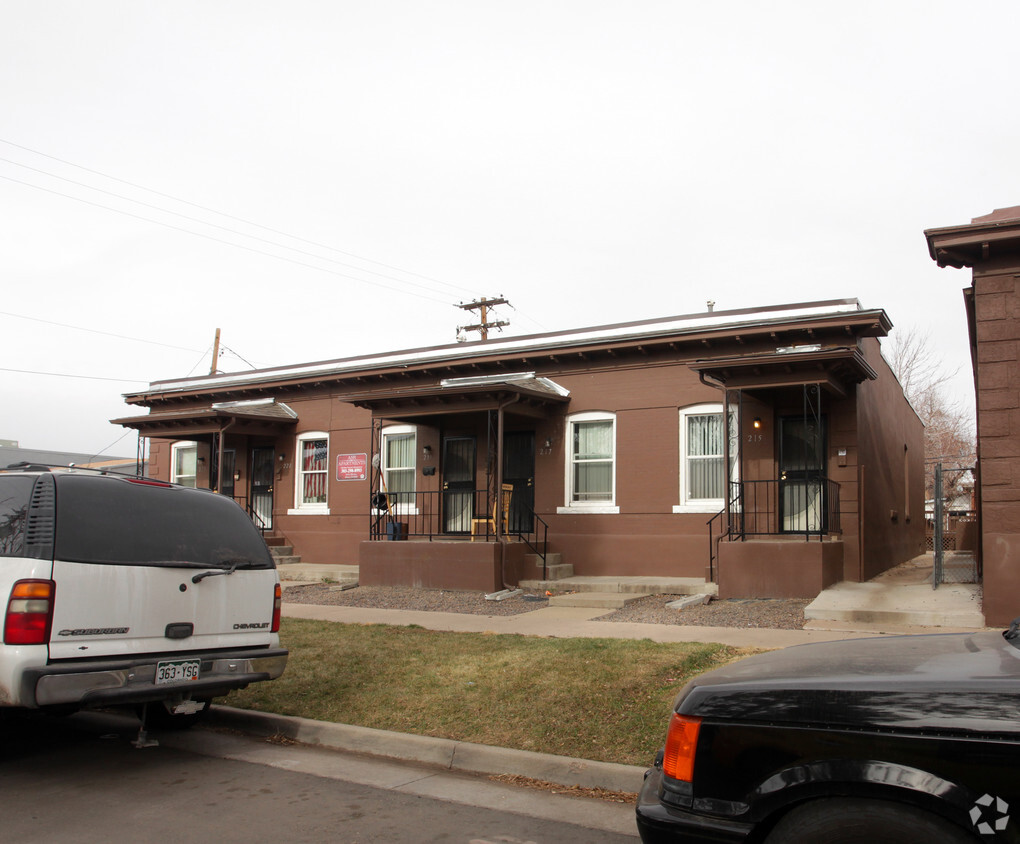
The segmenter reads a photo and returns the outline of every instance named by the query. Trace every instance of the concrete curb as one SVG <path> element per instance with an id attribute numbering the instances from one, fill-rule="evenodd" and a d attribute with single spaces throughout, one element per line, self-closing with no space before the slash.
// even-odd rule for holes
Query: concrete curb
<path id="1" fill-rule="evenodd" d="M 448 770 L 487 775 L 504 774 L 518 775 L 568 786 L 578 786 L 633 793 L 640 791 L 645 769 L 641 767 L 601 762 L 394 732 L 213 705 L 205 722 L 260 736 L 280 735 L 303 743 L 391 759 L 439 766 Z"/>

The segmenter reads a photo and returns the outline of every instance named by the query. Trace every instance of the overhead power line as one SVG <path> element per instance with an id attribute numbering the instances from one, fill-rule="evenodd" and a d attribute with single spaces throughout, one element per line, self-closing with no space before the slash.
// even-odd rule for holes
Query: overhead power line
<path id="1" fill-rule="evenodd" d="M 286 250 L 361 272 L 381 277 L 402 284 L 412 284 L 416 287 L 422 287 L 422 285 L 330 258 L 268 239 L 182 213 L 107 190 L 20 163 L 0 156 L 0 161 L 9 164 L 117 199 L 136 204 L 148 209 L 167 214 L 195 223 Z"/>
<path id="2" fill-rule="evenodd" d="M 177 346 L 156 341 L 108 332 L 92 328 L 68 324 L 4 311 L 0 311 L 0 315 L 71 329 L 130 341 L 149 344 L 181 351 L 196 352 L 200 350 Z"/>
<path id="3" fill-rule="evenodd" d="M 0 367 L 0 371 L 14 373 L 67 378 L 89 380 L 95 380 L 137 384 L 141 383 L 144 384 L 151 383 L 147 380 L 139 379 L 125 379 L 95 376 L 28 370 Z"/>
<path id="4" fill-rule="evenodd" d="M 449 304 L 448 301 L 353 276 L 255 248 L 236 243 L 157 220 L 67 194 L 7 176 L 0 175 L 2 179 L 66 198 L 88 205 L 140 220 L 246 251 L 265 256 L 330 275 L 386 289 L 397 293 L 443 304 Z"/>
<path id="5" fill-rule="evenodd" d="M 467 288 L 459 287 L 429 276 L 407 270 L 289 233 L 178 197 L 50 155 L 46 153 L 0 138 L 0 142 L 25 151 L 130 187 L 277 235 L 404 274 L 454 291 L 465 292 Z M 409 285 L 425 288 L 423 285 L 390 276 L 313 253 L 186 215 L 172 210 L 118 194 L 1 157 L 1 161 L 123 200 L 248 238 L 353 269 Z M 49 191 L 70 198 L 76 198 L 56 191 Z M 22 182 L 29 186 L 43 188 Z"/>

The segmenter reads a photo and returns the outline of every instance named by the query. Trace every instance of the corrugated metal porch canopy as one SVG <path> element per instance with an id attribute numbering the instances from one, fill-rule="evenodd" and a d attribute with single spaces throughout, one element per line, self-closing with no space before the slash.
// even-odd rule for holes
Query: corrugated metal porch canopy
<path id="1" fill-rule="evenodd" d="M 516 415 L 544 419 L 552 408 L 566 405 L 570 400 L 569 391 L 549 379 L 536 376 L 534 372 L 445 379 L 434 385 L 402 388 L 389 388 L 339 396 L 340 400 L 371 410 L 374 417 L 397 420 L 469 412 L 499 410 Z"/>
<path id="2" fill-rule="evenodd" d="M 256 435 L 277 435 L 281 429 L 294 425 L 297 421 L 297 413 L 287 405 L 270 398 L 257 400 L 215 403 L 203 407 L 158 411 L 153 411 L 146 415 L 113 419 L 112 423 L 137 430 L 141 436 L 163 438 L 192 438 L 202 435 L 221 433 L 230 427 L 232 433 Z"/>
<path id="3" fill-rule="evenodd" d="M 875 380 L 878 376 L 857 346 L 822 348 L 819 344 L 778 349 L 770 352 L 697 361 L 689 366 L 703 376 L 711 378 L 728 389 L 770 389 L 818 384 L 831 393 L 845 397 L 852 386 L 867 380 Z"/>

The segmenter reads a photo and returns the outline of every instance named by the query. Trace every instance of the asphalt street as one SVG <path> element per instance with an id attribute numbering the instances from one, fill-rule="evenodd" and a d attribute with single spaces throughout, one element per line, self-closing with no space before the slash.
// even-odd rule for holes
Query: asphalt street
<path id="1" fill-rule="evenodd" d="M 604 844 L 636 840 L 633 807 L 501 784 L 485 778 L 430 767 L 208 729 L 158 734 L 159 746 L 139 749 L 131 745 L 139 723 L 127 717 L 90 713 L 65 718 L 13 718 L 0 723 L 0 789 L 4 803 L 3 838 L 31 844 L 116 844 L 120 842 L 273 842 L 450 842 L 454 844 L 551 844 L 558 841 Z"/>

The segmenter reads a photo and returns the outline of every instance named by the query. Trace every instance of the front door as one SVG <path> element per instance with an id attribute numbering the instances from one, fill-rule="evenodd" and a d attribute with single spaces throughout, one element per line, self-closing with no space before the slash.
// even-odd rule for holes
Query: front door
<path id="1" fill-rule="evenodd" d="M 257 528 L 264 530 L 272 529 L 273 495 L 275 453 L 273 447 L 255 447 L 251 453 L 252 465 L 250 487 L 250 511 Z"/>
<path id="2" fill-rule="evenodd" d="M 443 441 L 442 452 L 443 525 L 445 533 L 466 534 L 471 531 L 471 521 L 474 515 L 476 442 L 474 437 L 445 437 Z"/>
<path id="3" fill-rule="evenodd" d="M 506 434 L 504 438 L 503 483 L 513 486 L 508 522 L 508 532 L 513 533 L 530 533 L 533 529 L 535 452 L 535 432 L 513 432 Z"/>
<path id="4" fill-rule="evenodd" d="M 786 533 L 819 533 L 826 529 L 826 503 L 825 466 L 826 442 L 825 419 L 805 418 L 801 416 L 780 418 L 780 495 L 782 531 Z"/>

